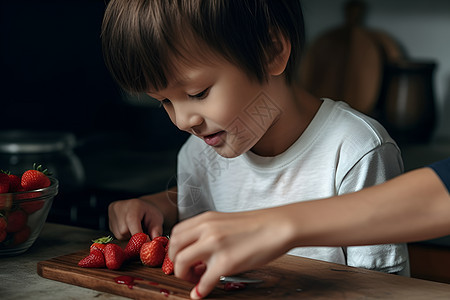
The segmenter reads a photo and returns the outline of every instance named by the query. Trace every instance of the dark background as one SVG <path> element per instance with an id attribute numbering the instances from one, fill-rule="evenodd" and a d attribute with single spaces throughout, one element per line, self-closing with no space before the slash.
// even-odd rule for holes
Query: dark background
<path id="1" fill-rule="evenodd" d="M 123 93 L 112 79 L 106 68 L 102 57 L 100 35 L 102 18 L 107 1 L 94 0 L 14 1 L 0 1 L 0 108 L 1 114 L 0 131 L 18 130 L 60 131 L 73 133 L 78 140 L 73 153 L 81 160 L 85 173 L 85 181 L 82 190 L 64 193 L 64 178 L 60 178 L 61 192 L 55 199 L 49 217 L 49 221 L 103 229 L 107 227 L 107 206 L 111 201 L 157 191 L 168 186 L 176 173 L 176 152 L 186 137 L 171 123 L 163 109 L 154 105 L 136 104 L 125 100 Z"/>

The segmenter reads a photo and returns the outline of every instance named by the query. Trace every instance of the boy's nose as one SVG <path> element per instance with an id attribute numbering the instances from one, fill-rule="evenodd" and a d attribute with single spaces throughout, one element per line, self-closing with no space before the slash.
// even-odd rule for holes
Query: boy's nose
<path id="1" fill-rule="evenodd" d="M 192 132 L 192 128 L 196 127 L 202 124 L 203 123 L 203 119 L 197 112 L 191 111 L 184 107 L 184 108 L 177 109 L 175 113 L 176 123 L 175 125 L 181 130 L 185 131 Z"/>

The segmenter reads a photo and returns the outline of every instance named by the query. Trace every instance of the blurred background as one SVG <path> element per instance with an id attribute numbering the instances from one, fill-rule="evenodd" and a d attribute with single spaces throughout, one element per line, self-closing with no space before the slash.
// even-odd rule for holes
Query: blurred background
<path id="1" fill-rule="evenodd" d="M 132 98 L 123 94 L 112 80 L 104 65 L 100 41 L 100 28 L 106 0 L 2 0 L 0 4 L 0 112 L 0 168 L 18 172 L 37 162 L 44 164 L 53 171 L 60 181 L 60 194 L 56 196 L 48 221 L 99 229 L 108 229 L 107 206 L 111 202 L 161 190 L 175 183 L 177 151 L 187 137 L 173 126 L 163 110 L 148 98 Z M 348 101 L 351 105 L 376 118 L 385 125 L 401 146 L 407 171 L 450 155 L 450 0 L 371 0 L 359 1 L 331 0 L 302 0 L 307 36 L 307 52 L 302 69 L 301 83 L 318 96 Z M 441 245 L 447 241 L 439 240 L 437 244 Z"/>
<path id="2" fill-rule="evenodd" d="M 174 127 L 163 110 L 150 99 L 128 99 L 114 83 L 104 64 L 101 51 L 100 30 L 105 4 L 103 0 L 52 0 L 42 1 L 12 0 L 0 2 L 0 64 L 1 80 L 0 109 L 1 113 L 0 130 L 0 168 L 18 172 L 26 168 L 31 168 L 34 161 L 41 163 L 48 167 L 60 181 L 60 192 L 54 202 L 48 220 L 56 222 L 93 228 L 108 229 L 106 206 L 112 201 L 165 189 L 176 173 L 176 152 L 187 136 Z"/>

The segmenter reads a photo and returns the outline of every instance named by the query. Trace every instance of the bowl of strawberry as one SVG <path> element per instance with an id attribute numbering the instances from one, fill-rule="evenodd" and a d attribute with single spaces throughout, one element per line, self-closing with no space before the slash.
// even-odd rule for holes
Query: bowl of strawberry
<path id="1" fill-rule="evenodd" d="M 38 237 L 44 225 L 51 207 L 54 198 L 58 192 L 58 180 L 52 176 L 49 172 L 40 165 L 35 164 L 32 169 L 27 170 L 21 174 L 11 174 L 8 171 L 0 170 L 0 256 L 7 255 L 16 255 L 24 252 L 29 249 Z"/>

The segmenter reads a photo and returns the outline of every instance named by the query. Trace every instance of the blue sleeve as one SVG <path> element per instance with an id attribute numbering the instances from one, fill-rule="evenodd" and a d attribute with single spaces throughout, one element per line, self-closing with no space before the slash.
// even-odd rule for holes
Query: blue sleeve
<path id="1" fill-rule="evenodd" d="M 428 166 L 433 169 L 441 179 L 444 184 L 449 192 L 450 192 L 450 157 L 446 159 L 438 162 L 432 164 Z"/>

